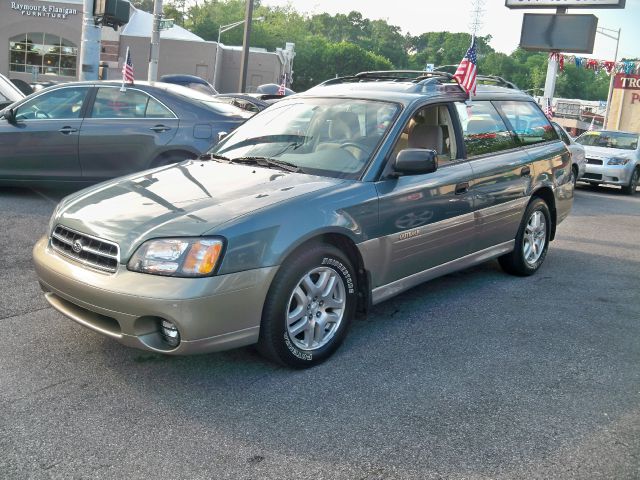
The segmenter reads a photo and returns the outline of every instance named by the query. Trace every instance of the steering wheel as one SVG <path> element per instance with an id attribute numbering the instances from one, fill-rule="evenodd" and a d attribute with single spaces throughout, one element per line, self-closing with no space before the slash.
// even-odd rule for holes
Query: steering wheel
<path id="1" fill-rule="evenodd" d="M 49 119 L 51 118 L 50 115 L 34 106 L 34 118 L 37 119 Z"/>
<path id="2" fill-rule="evenodd" d="M 358 150 L 364 154 L 366 157 L 369 153 L 366 148 L 359 144 L 354 142 L 345 142 L 340 144 L 340 148 L 354 148 Z"/>

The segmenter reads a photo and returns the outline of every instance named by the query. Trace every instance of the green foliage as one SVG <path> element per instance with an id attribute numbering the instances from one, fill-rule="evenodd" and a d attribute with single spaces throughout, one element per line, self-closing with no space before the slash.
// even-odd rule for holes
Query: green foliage
<path id="1" fill-rule="evenodd" d="M 307 16 L 296 11 L 291 5 L 284 7 L 268 7 L 255 0 L 254 18 L 264 17 L 264 21 L 254 21 L 252 27 L 251 46 L 266 48 L 271 51 L 278 47 L 284 47 L 286 42 L 293 42 L 297 45 L 294 63 L 293 89 L 301 91 L 337 75 L 348 75 L 367 70 L 402 69 L 407 68 L 421 70 L 429 63 L 439 66 L 449 65 L 447 72 L 456 68 L 471 43 L 471 37 L 468 33 L 426 32 L 416 36 L 402 34 L 400 27 L 388 24 L 385 20 L 369 20 L 356 11 L 345 14 L 330 15 L 326 13 Z M 534 94 L 541 94 L 546 77 L 547 54 L 516 49 L 511 55 L 496 52 L 489 44 L 491 39 L 489 35 L 477 38 L 478 72 L 483 75 L 499 75 L 513 82 L 520 88 Z M 191 3 L 184 0 L 174 0 L 165 4 L 164 15 L 207 40 L 217 40 L 220 26 L 234 23 L 244 19 L 246 0 L 197 0 Z M 556 96 L 594 100 L 606 100 L 609 76 L 567 65 L 557 78 Z M 221 42 L 228 45 L 242 45 L 243 27 L 239 26 L 221 34 Z M 153 7 L 153 0 L 133 0 L 134 4 L 150 12 Z"/>

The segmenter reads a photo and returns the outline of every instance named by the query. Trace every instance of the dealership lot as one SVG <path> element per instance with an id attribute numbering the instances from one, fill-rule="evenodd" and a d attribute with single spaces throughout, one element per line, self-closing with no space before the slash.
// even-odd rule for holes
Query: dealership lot
<path id="1" fill-rule="evenodd" d="M 636 478 L 640 467 L 640 260 L 640 197 L 630 197 L 613 188 L 578 188 L 572 214 L 560 227 L 542 269 L 533 277 L 517 278 L 503 274 L 495 261 L 432 281 L 373 308 L 367 317 L 358 318 L 341 349 L 323 365 L 306 371 L 292 371 L 269 364 L 250 348 L 196 357 L 166 357 L 130 349 L 73 323 L 48 307 L 40 291 L 31 263 L 31 247 L 44 232 L 55 203 L 65 192 L 1 187 L 0 194 L 0 324 L 3 339 L 0 349 L 0 473 L 7 478 L 313 478 L 377 479 L 400 478 Z"/>

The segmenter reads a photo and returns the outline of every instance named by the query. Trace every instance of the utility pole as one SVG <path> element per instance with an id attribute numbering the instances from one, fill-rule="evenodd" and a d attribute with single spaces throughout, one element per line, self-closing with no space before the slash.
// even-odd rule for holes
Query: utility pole
<path id="1" fill-rule="evenodd" d="M 83 16 L 80 55 L 80 64 L 79 81 L 89 81 L 98 79 L 98 75 L 100 56 L 101 28 L 95 25 L 94 14 L 94 0 L 83 0 Z"/>
<path id="2" fill-rule="evenodd" d="M 254 0 L 246 0 L 246 7 L 245 20 L 243 44 L 242 58 L 241 65 L 239 87 L 239 92 L 244 93 L 246 89 L 246 83 L 248 63 L 249 49 L 250 39 L 252 24 L 252 17 Z"/>
<path id="3" fill-rule="evenodd" d="M 615 75 L 615 71 L 613 71 L 610 76 L 610 82 L 609 87 L 606 107 L 605 112 L 603 129 L 609 129 L 609 121 L 610 105 L 612 100 L 613 88 L 613 84 Z M 605 36 L 616 40 L 616 47 L 613 62 L 614 60 L 614 66 L 617 61 L 618 50 L 620 37 L 621 33 L 621 27 L 617 30 L 617 34 L 615 37 L 612 35 L 605 32 L 616 32 L 616 31 L 611 29 L 607 29 L 603 27 L 598 27 L 596 32 Z"/>
<path id="4" fill-rule="evenodd" d="M 160 45 L 160 24 L 162 17 L 162 0 L 154 0 L 153 23 L 148 72 L 148 81 L 156 81 L 158 76 L 158 64 Z"/>

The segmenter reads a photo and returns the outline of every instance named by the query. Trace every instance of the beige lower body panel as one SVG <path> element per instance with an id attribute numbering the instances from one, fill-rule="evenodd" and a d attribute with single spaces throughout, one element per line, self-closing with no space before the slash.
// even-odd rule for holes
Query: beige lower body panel
<path id="1" fill-rule="evenodd" d="M 170 354 L 183 354 L 202 353 L 233 348 L 257 342 L 264 300 L 278 267 L 272 267 L 201 279 L 185 279 L 156 276 L 131 272 L 122 267 L 113 275 L 91 271 L 60 256 L 48 247 L 48 239 L 42 238 L 34 248 L 34 263 L 47 300 L 54 308 L 81 325 L 133 347 Z M 181 336 L 178 348 L 170 349 L 162 341 L 158 328 L 159 319 L 169 320 L 177 326 Z"/>

